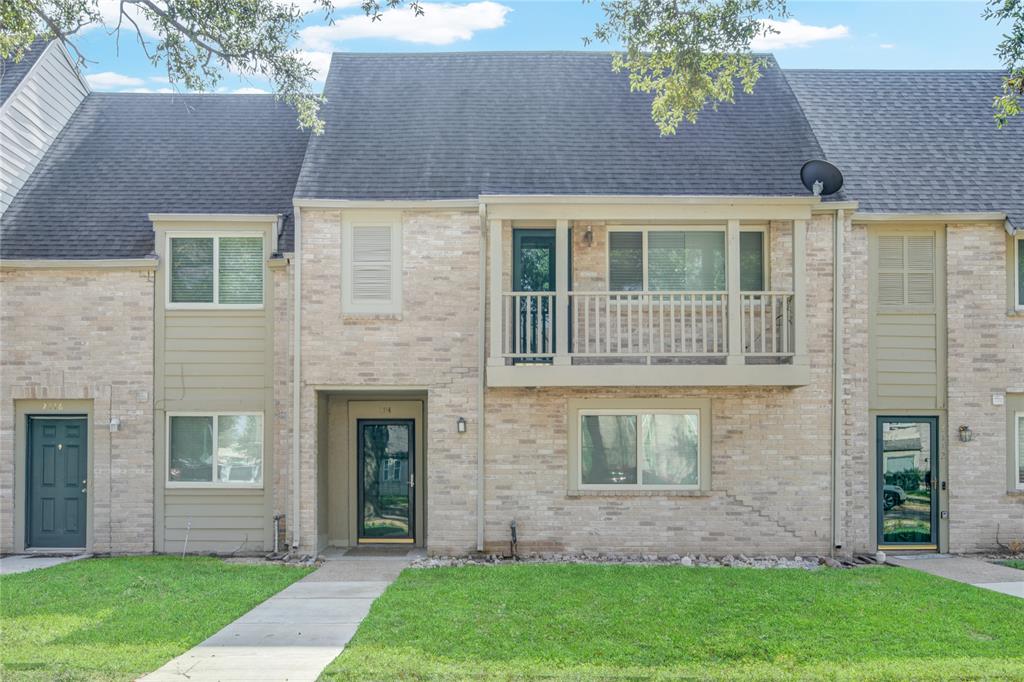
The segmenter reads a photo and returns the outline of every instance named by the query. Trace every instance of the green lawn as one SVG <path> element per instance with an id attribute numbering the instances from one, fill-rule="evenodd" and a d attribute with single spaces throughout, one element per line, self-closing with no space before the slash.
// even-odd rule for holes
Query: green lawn
<path id="1" fill-rule="evenodd" d="M 281 566 L 229 564 L 215 558 L 154 556 L 79 560 L 51 568 L 0 577 L 0 680 L 129 680 L 154 669 L 209 636 L 262 601 L 308 573 L 308 569 Z"/>
<path id="2" fill-rule="evenodd" d="M 327 680 L 598 679 L 826 679 L 835 680 L 1024 679 L 1024 600 L 902 569 L 882 567 L 819 571 L 550 564 L 406 570 L 376 603 L 351 643 L 323 674 Z"/>
<path id="3" fill-rule="evenodd" d="M 1024 570 L 1024 560 L 1006 560 L 1008 561 L 999 562 L 1006 566 L 1019 569 Z"/>

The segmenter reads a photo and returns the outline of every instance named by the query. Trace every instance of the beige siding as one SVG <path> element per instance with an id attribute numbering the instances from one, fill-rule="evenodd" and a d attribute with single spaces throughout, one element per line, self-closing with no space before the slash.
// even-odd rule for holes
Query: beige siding
<path id="1" fill-rule="evenodd" d="M 17 192 L 26 181 L 47 150 L 89 91 L 70 59 L 60 45 L 51 43 L 0 109 L 0 213 L 6 209 Z"/>
<path id="2" fill-rule="evenodd" d="M 260 552 L 272 549 L 275 439 L 272 386 L 274 289 L 269 268 L 264 269 L 264 306 L 260 309 L 166 309 L 166 233 L 203 227 L 215 232 L 237 229 L 254 230 L 249 224 L 230 227 L 157 225 L 156 245 L 162 262 L 156 278 L 156 435 L 155 439 L 156 551 L 177 552 Z M 213 413 L 234 412 L 259 412 L 263 414 L 263 485 L 262 489 L 166 487 L 167 467 L 167 415 L 180 412 Z M 271 244 L 271 233 L 264 231 L 265 244 Z"/>
<path id="3" fill-rule="evenodd" d="M 894 227 L 881 227 L 871 231 L 869 279 L 870 301 L 870 409 L 882 410 L 942 409 L 945 403 L 944 344 L 944 230 L 940 228 L 901 229 Z"/>

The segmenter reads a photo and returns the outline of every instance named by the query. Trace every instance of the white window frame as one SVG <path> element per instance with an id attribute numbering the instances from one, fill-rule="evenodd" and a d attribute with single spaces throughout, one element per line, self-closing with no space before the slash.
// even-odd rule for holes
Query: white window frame
<path id="1" fill-rule="evenodd" d="M 1016 454 L 1015 461 L 1015 467 L 1013 471 L 1014 484 L 1014 488 L 1019 491 L 1024 491 L 1024 481 L 1021 480 L 1021 467 L 1024 462 L 1024 448 L 1021 447 L 1021 421 L 1024 416 L 1024 411 L 1015 412 L 1014 419 L 1014 450 Z"/>
<path id="2" fill-rule="evenodd" d="M 166 413 L 165 432 L 165 488 L 174 488 L 263 489 L 263 477 L 266 459 L 266 426 L 264 412 L 235 412 L 227 411 L 207 412 L 180 411 Z M 256 482 L 223 482 L 216 480 L 218 469 L 218 419 L 224 416 L 256 416 L 260 418 L 261 449 L 260 472 L 260 480 Z M 213 436 L 212 469 L 214 480 L 209 482 L 193 481 L 170 481 L 171 455 L 171 417 L 211 417 L 213 421 Z"/>
<path id="3" fill-rule="evenodd" d="M 269 255 L 267 251 L 267 241 L 265 233 L 261 231 L 175 231 L 166 233 L 165 251 L 167 264 L 165 270 L 166 309 L 219 310 L 263 310 L 266 300 L 266 265 Z M 263 253 L 261 275 L 262 280 L 261 293 L 261 302 L 257 304 L 219 304 L 219 248 L 220 238 L 257 237 L 261 239 Z M 178 238 L 213 238 L 213 303 L 184 302 L 173 302 L 171 289 L 172 259 L 171 240 Z"/>
<path id="4" fill-rule="evenodd" d="M 1022 275 L 1020 263 L 1021 254 L 1024 249 L 1024 234 L 1018 233 L 1013 238 L 1015 247 L 1012 259 L 1012 268 L 1014 273 L 1012 298 L 1014 303 L 1014 310 L 1017 312 L 1024 312 L 1024 300 L 1021 299 L 1021 281 Z"/>
<path id="5" fill-rule="evenodd" d="M 402 228 L 400 215 L 395 213 L 363 212 L 344 212 L 342 219 L 341 246 L 341 308 L 343 314 L 360 315 L 397 315 L 402 313 Z M 389 227 L 391 238 L 391 300 L 367 302 L 352 300 L 352 247 L 354 227 Z"/>
<path id="6" fill-rule="evenodd" d="M 575 414 L 576 444 L 576 487 L 582 491 L 592 490 L 601 491 L 693 491 L 701 490 L 704 476 L 704 444 L 702 434 L 703 426 L 702 421 L 705 417 L 698 408 L 673 409 L 655 408 L 605 408 L 599 409 L 581 408 Z M 670 485 L 642 484 L 643 475 L 642 450 L 643 437 L 642 417 L 650 415 L 695 415 L 697 419 L 697 480 L 694 484 L 684 485 Z M 637 456 L 637 484 L 587 484 L 583 482 L 583 420 L 584 416 L 632 416 L 636 418 Z"/>
<path id="7" fill-rule="evenodd" d="M 728 241 L 727 226 L 716 224 L 694 225 L 639 225 L 617 224 L 607 226 L 608 236 L 605 247 L 605 279 L 609 293 L 635 294 L 649 292 L 648 251 L 648 232 L 663 231 L 679 232 L 683 231 L 722 232 L 725 239 L 726 249 L 725 260 L 726 282 L 728 282 L 730 265 L 728 253 Z M 611 260 L 610 256 L 611 244 L 610 234 L 614 232 L 642 232 L 642 288 L 640 292 L 615 291 L 611 290 Z M 762 280 L 765 285 L 769 284 L 769 271 L 768 266 L 769 254 L 768 225 L 741 225 L 740 232 L 759 232 L 763 234 L 762 243 Z M 728 290 L 727 286 L 718 293 L 722 293 Z"/>

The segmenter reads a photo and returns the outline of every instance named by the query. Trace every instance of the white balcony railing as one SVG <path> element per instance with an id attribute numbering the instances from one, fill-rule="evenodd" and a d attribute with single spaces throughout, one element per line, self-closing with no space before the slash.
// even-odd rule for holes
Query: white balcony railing
<path id="1" fill-rule="evenodd" d="M 790 356 L 794 353 L 793 335 L 794 309 L 792 292 L 748 292 L 741 295 L 740 329 L 729 329 L 729 295 L 723 291 L 647 291 L 643 292 L 568 292 L 568 355 L 571 359 L 586 358 L 596 361 L 625 361 L 652 363 L 680 358 L 691 358 L 708 362 L 723 361 L 728 353 L 730 333 L 740 334 L 743 355 L 779 358 Z M 502 298 L 503 357 L 510 360 L 544 362 L 562 352 L 556 340 L 557 298 L 555 292 L 504 292 Z"/>

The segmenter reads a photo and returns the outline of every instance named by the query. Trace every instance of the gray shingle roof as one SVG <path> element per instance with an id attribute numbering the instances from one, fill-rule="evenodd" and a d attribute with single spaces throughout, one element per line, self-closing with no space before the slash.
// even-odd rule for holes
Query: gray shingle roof
<path id="1" fill-rule="evenodd" d="M 1024 228 L 1024 118 L 1012 120 L 1002 129 L 995 128 L 991 101 L 1000 88 L 1000 73 L 991 71 L 794 71 L 785 72 L 828 158 L 844 171 L 846 195 L 860 202 L 859 210 L 867 212 L 931 212 L 1006 211 L 1015 227 Z"/>
<path id="2" fill-rule="evenodd" d="M 738 95 L 736 103 L 703 113 L 696 127 L 682 126 L 676 136 L 661 137 L 650 115 L 650 96 L 630 92 L 626 73 L 612 73 L 609 53 L 517 53 L 381 54 L 335 53 L 325 88 L 326 135 L 311 139 L 296 190 L 297 197 L 341 199 L 434 199 L 475 197 L 481 194 L 583 194 L 806 195 L 798 176 L 801 164 L 822 154 L 792 92 L 774 60 L 752 96 Z"/>
<path id="3" fill-rule="evenodd" d="M 74 259 L 143 257 L 154 249 L 150 212 L 285 213 L 291 210 L 292 192 L 309 135 L 298 130 L 294 109 L 268 95 L 186 95 L 97 93 L 88 95 L 0 220 L 0 259 L 35 258 Z M 281 248 L 290 248 L 290 229 Z"/>
<path id="4" fill-rule="evenodd" d="M 26 49 L 20 62 L 6 59 L 0 60 L 0 106 L 6 100 L 33 66 L 45 49 L 49 41 L 37 39 Z"/>

